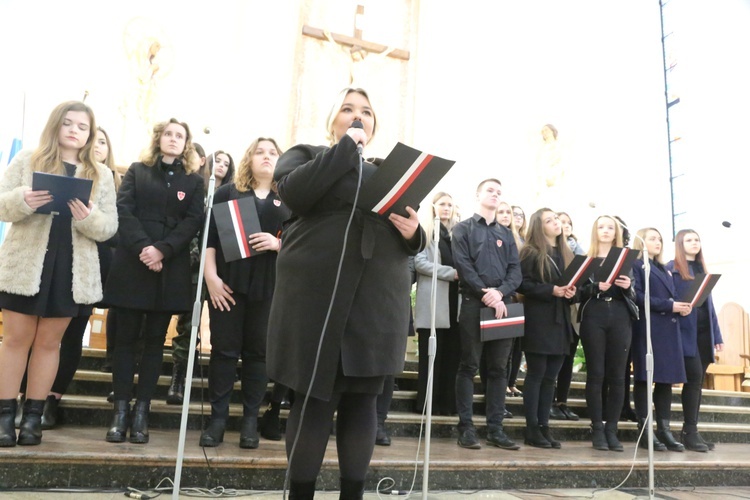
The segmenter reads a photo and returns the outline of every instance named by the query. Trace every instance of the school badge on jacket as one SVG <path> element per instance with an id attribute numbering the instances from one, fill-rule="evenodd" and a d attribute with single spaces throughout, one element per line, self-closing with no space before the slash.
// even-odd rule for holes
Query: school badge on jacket
<path id="1" fill-rule="evenodd" d="M 178 191 L 177 193 L 177 197 L 179 201 L 183 201 L 186 195 L 187 194 L 183 191 Z"/>

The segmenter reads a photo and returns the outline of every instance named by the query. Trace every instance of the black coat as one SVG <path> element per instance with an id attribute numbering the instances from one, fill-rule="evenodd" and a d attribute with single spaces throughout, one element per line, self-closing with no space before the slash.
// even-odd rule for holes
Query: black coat
<path id="1" fill-rule="evenodd" d="M 575 335 L 571 322 L 571 300 L 553 296 L 554 283 L 561 275 L 562 263 L 558 263 L 559 270 L 550 262 L 548 275 L 542 276 L 538 269 L 538 252 L 528 253 L 524 252 L 521 264 L 523 280 L 517 291 L 525 296 L 523 301 L 525 321 L 524 325 L 523 350 L 531 353 L 551 355 L 570 355 L 571 345 L 575 339 Z"/>
<path id="2" fill-rule="evenodd" d="M 650 312 L 651 336 L 654 364 L 653 381 L 659 383 L 677 384 L 687 381 L 683 356 L 682 337 L 680 331 L 679 314 L 672 312 L 674 302 L 676 299 L 674 283 L 670 271 L 656 265 L 652 261 L 650 273 Z M 634 380 L 647 381 L 646 360 L 647 348 L 645 312 L 645 270 L 643 260 L 636 260 L 633 265 L 635 291 L 637 304 L 643 312 L 638 320 L 633 323 L 632 351 Z"/>
<path id="3" fill-rule="evenodd" d="M 271 379 L 304 393 L 308 391 L 320 339 L 333 291 L 350 213 L 357 187 L 358 156 L 355 143 L 347 136 L 331 148 L 297 145 L 279 158 L 275 173 L 280 197 L 297 218 L 285 228 L 277 261 L 277 281 L 270 314 L 267 350 L 268 375 Z M 349 230 L 342 270 L 324 338 L 312 396 L 326 401 L 330 398 L 339 366 L 347 376 L 370 377 L 397 374 L 403 370 L 410 313 L 410 286 L 409 257 L 424 249 L 425 232 L 420 228 L 412 240 L 406 241 L 388 219 L 371 212 L 357 209 Z M 363 163 L 363 183 L 376 169 L 375 164 Z"/>
<path id="4" fill-rule="evenodd" d="M 197 174 L 187 174 L 178 160 L 172 165 L 162 164 L 160 160 L 152 168 L 138 162 L 132 164 L 124 177 L 118 193 L 117 204 L 119 219 L 118 243 L 105 288 L 104 301 L 112 306 L 150 311 L 179 313 L 191 310 L 193 302 L 190 267 L 189 243 L 201 228 L 204 210 L 203 178 Z M 162 272 L 151 272 L 139 259 L 140 251 L 151 244 L 164 254 Z"/>

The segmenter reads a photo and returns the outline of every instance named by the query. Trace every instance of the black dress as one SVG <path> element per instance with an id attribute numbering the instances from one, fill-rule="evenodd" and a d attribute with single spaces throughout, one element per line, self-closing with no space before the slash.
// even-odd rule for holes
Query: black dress
<path id="1" fill-rule="evenodd" d="M 55 318 L 76 317 L 82 315 L 90 315 L 92 311 L 92 305 L 76 304 L 73 299 L 72 288 L 73 249 L 72 244 L 72 216 L 68 214 L 58 214 L 53 216 L 48 245 L 44 260 L 39 293 L 33 296 L 24 296 L 0 291 L 0 308 L 24 314 L 49 318 Z M 76 168 L 74 164 L 64 163 L 66 175 L 70 177 L 74 176 Z"/>

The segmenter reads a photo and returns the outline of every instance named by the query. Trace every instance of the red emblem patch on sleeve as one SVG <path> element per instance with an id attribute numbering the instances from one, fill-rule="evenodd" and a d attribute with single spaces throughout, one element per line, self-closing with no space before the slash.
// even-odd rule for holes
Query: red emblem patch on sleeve
<path id="1" fill-rule="evenodd" d="M 498 247 L 502 247 L 503 243 L 502 240 L 498 239 L 497 241 L 497 245 Z"/>
<path id="2" fill-rule="evenodd" d="M 277 199 L 273 200 L 273 202 L 276 207 L 280 207 L 281 205 L 281 201 Z"/>

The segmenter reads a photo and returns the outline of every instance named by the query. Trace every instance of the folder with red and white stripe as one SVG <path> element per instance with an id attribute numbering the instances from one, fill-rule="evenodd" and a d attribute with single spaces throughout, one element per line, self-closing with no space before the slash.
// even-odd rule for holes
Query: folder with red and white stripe
<path id="1" fill-rule="evenodd" d="M 410 207 L 417 210 L 422 201 L 445 175 L 456 161 L 447 160 L 412 148 L 398 142 L 394 148 L 379 166 L 377 170 L 367 181 L 363 186 L 360 195 L 358 206 L 382 215 L 388 215 L 394 212 L 404 216 L 409 216 L 404 207 Z"/>
<path id="2" fill-rule="evenodd" d="M 251 248 L 248 241 L 248 236 L 255 233 L 261 232 L 261 228 L 254 197 L 244 197 L 217 204 L 213 208 L 213 215 L 225 261 L 229 262 L 251 257 L 262 253 Z"/>
<path id="3" fill-rule="evenodd" d="M 596 281 L 614 284 L 614 281 L 620 276 L 627 276 L 631 273 L 633 263 L 638 255 L 638 251 L 630 248 L 612 247 L 596 273 Z"/>
<path id="4" fill-rule="evenodd" d="M 495 308 L 480 308 L 480 337 L 482 342 L 509 338 L 520 337 L 524 335 L 524 326 L 525 320 L 523 303 L 514 303 L 510 304 L 506 304 L 508 315 L 499 319 L 495 318 Z"/>
<path id="5" fill-rule="evenodd" d="M 713 274 L 697 273 L 694 277 L 694 279 L 681 301 L 688 302 L 693 308 L 702 306 L 721 276 L 721 274 Z"/>

